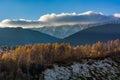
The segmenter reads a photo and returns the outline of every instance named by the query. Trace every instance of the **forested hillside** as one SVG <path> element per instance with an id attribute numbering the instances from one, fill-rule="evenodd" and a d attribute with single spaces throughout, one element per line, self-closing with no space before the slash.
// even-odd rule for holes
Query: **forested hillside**
<path id="1" fill-rule="evenodd" d="M 24 29 L 19 27 L 17 28 L 0 28 L 0 46 L 3 46 L 1 45 L 6 46 L 15 46 L 28 44 L 43 43 L 49 43 L 47 42 L 52 43 L 53 43 L 57 41 L 58 40 L 60 40 L 56 38 L 48 35 L 46 34 L 44 34 L 40 32 L 32 30 L 26 29 Z"/>
<path id="2" fill-rule="evenodd" d="M 87 59 L 99 60 L 104 59 L 109 57 L 110 58 L 114 61 L 119 65 L 120 61 L 119 62 L 120 54 L 120 40 L 116 39 L 118 40 L 113 40 L 106 42 L 108 43 L 98 42 L 97 43 L 90 45 L 84 45 L 74 46 L 74 47 L 69 44 L 57 44 L 59 43 L 51 44 L 39 44 L 20 46 L 18 47 L 14 50 L 8 50 L 0 54 L 0 80 L 31 80 L 35 79 L 37 80 L 41 78 L 42 79 L 43 79 L 42 72 L 48 68 L 53 68 L 53 66 L 54 64 L 68 66 L 72 64 L 74 62 L 80 62 L 84 59 L 89 60 Z M 88 64 L 92 64 L 90 61 Z M 119 76 L 120 74 L 120 73 L 118 74 Z"/>
<path id="3" fill-rule="evenodd" d="M 106 24 L 104 25 L 96 26 L 88 28 L 84 30 L 78 32 L 72 35 L 67 37 L 68 38 L 64 38 L 64 39 L 60 41 L 66 43 L 70 43 L 72 45 L 80 45 L 91 44 L 95 43 L 99 41 L 106 42 L 109 40 L 120 39 L 120 24 Z"/>

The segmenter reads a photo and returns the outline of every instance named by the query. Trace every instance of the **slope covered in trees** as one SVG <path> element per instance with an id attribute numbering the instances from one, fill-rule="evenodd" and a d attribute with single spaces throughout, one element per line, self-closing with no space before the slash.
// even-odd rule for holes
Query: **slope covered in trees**
<path id="1" fill-rule="evenodd" d="M 92 44 L 97 42 L 98 41 L 107 42 L 109 40 L 120 39 L 120 24 L 104 24 L 106 25 L 97 26 L 86 29 L 78 32 L 60 41 L 66 43 L 71 43 L 73 45 L 79 45 Z"/>
<path id="2" fill-rule="evenodd" d="M 53 43 L 57 42 L 61 43 L 65 42 L 63 43 L 70 43 L 72 45 L 79 45 L 92 44 L 97 42 L 98 41 L 107 42 L 109 40 L 120 39 L 120 24 L 108 24 L 104 25 L 88 28 L 84 30 L 78 32 L 66 38 L 62 39 L 60 39 L 50 36 L 51 34 L 49 35 L 42 33 L 38 31 L 26 29 L 18 28 L 0 28 L 0 45 L 14 46 L 19 45 L 31 44 L 40 43 Z M 59 28 L 58 28 L 55 32 L 54 35 L 58 35 L 59 34 L 60 32 L 61 36 L 68 33 L 72 33 L 70 32 L 64 33 L 62 34 L 59 30 L 58 32 Z M 71 30 L 72 28 L 74 32 L 74 30 L 72 27 Z M 47 31 L 46 28 L 45 31 Z M 51 30 L 54 31 L 54 30 L 55 29 Z M 57 32 L 58 34 L 55 34 Z"/>
<path id="3" fill-rule="evenodd" d="M 112 58 L 112 59 L 118 63 L 119 63 L 120 53 L 120 40 L 116 39 L 118 40 L 113 40 L 106 42 L 108 43 L 98 42 L 97 43 L 90 45 L 86 45 L 84 46 L 82 45 L 74 47 L 69 44 L 57 44 L 59 43 L 51 44 L 38 44 L 22 46 L 17 47 L 15 50 L 9 50 L 4 52 L 0 54 L 0 80 L 20 80 L 39 79 L 42 72 L 43 71 L 47 68 L 52 68 L 53 66 L 53 64 L 64 65 L 69 65 L 74 62 L 79 62 L 83 59 L 102 59 L 108 57 Z"/>
<path id="4" fill-rule="evenodd" d="M 27 29 L 17 28 L 0 28 L 0 45 L 14 46 L 21 45 L 29 44 L 42 43 L 49 43 L 47 42 L 52 43 L 53 43 L 57 41 L 58 40 L 60 40 L 56 38 L 48 35 L 46 34 L 41 33 L 37 31 Z"/>

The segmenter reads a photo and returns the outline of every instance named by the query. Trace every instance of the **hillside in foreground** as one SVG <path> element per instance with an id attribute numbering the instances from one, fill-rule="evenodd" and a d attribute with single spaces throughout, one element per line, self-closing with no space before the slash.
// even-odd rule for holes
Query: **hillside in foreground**
<path id="1" fill-rule="evenodd" d="M 74 47 L 69 44 L 57 44 L 59 43 L 51 44 L 40 44 L 30 45 L 20 46 L 18 47 L 14 50 L 6 50 L 6 51 L 1 53 L 0 56 L 0 80 L 43 80 L 41 79 L 48 80 L 74 80 L 79 79 L 84 80 L 88 79 L 89 80 L 105 80 L 103 79 L 112 80 L 119 80 L 120 76 L 120 40 L 116 39 L 118 40 L 112 40 L 107 42 L 107 43 L 100 42 L 94 43 L 96 44 L 82 46 L 82 45 Z"/>

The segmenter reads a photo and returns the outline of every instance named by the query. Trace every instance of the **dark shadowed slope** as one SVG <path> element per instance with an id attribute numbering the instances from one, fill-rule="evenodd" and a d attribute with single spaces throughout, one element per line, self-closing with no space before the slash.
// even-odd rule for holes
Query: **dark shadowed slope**
<path id="1" fill-rule="evenodd" d="M 105 24 L 107 25 L 103 25 L 89 28 L 82 31 L 80 31 L 62 40 L 61 42 L 65 42 L 70 43 L 73 45 L 81 45 L 82 43 L 82 45 L 86 44 L 90 44 L 94 43 L 98 41 L 102 41 L 105 42 L 109 40 L 118 39 L 120 39 L 120 24 Z"/>
<path id="2" fill-rule="evenodd" d="M 41 33 L 40 32 L 27 29 L 17 28 L 0 28 L 0 45 L 11 45 L 9 46 L 14 45 L 22 45 L 27 44 L 42 43 L 53 43 L 57 41 L 58 40 L 60 40 L 56 38 L 45 34 Z"/>

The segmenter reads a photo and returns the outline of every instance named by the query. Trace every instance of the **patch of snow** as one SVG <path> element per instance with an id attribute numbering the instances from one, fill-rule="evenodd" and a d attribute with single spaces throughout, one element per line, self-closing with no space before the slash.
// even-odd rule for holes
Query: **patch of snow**
<path id="1" fill-rule="evenodd" d="M 79 80 L 83 79 L 88 80 L 90 79 L 95 80 L 105 80 L 103 79 L 107 80 L 105 79 L 110 80 L 119 80 L 118 74 L 119 76 L 120 74 L 120 68 L 119 70 L 120 66 L 117 63 L 108 58 L 109 59 L 100 60 L 94 61 L 96 60 L 90 60 L 86 61 L 85 59 L 82 63 L 76 63 L 76 62 L 74 63 L 70 66 L 65 67 L 61 66 L 60 67 L 56 65 L 55 65 L 53 69 L 48 69 L 44 71 L 44 79 L 47 80 L 69 80 L 78 79 L 76 80 L 80 79 Z M 95 63 L 89 64 L 88 64 L 89 61 L 93 61 Z"/>

